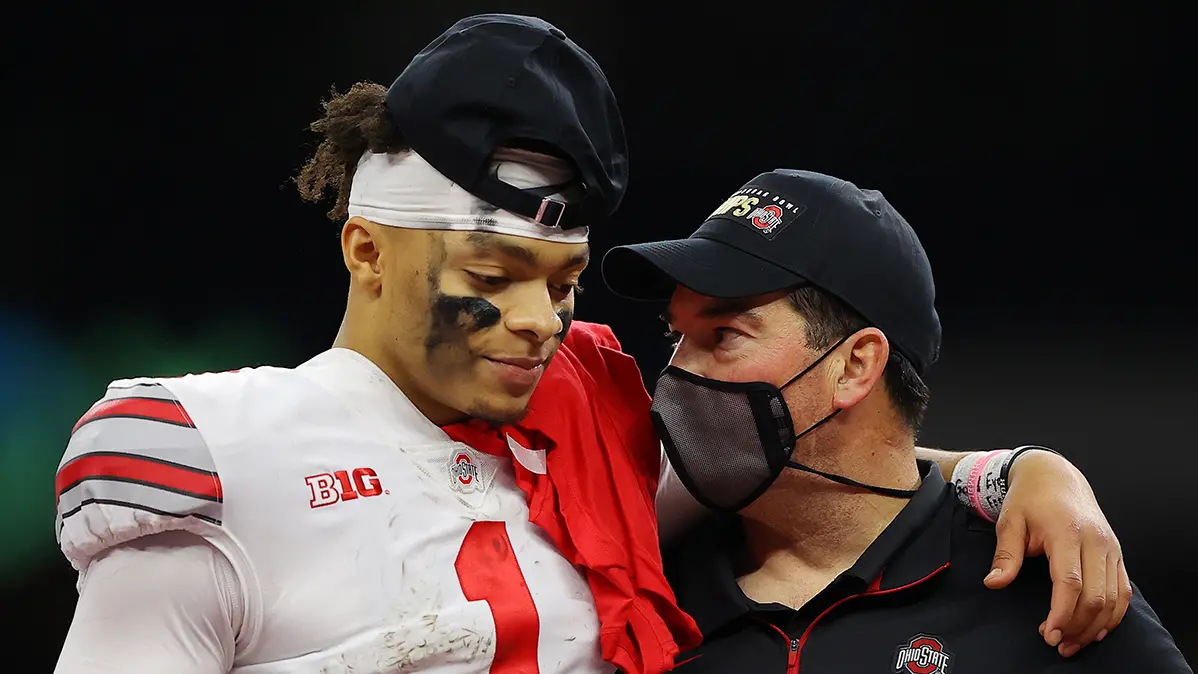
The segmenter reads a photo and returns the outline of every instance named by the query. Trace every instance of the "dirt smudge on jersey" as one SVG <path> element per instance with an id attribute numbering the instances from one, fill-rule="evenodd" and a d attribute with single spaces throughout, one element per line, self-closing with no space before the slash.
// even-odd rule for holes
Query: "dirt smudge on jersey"
<path id="1" fill-rule="evenodd" d="M 391 652 L 385 664 L 388 668 L 381 671 L 409 672 L 418 671 L 449 662 L 471 663 L 486 660 L 493 651 L 493 635 L 485 635 L 471 629 L 462 627 L 455 628 L 443 625 L 435 614 L 423 615 L 403 636 L 397 632 L 390 632 L 384 635 L 384 646 Z"/>

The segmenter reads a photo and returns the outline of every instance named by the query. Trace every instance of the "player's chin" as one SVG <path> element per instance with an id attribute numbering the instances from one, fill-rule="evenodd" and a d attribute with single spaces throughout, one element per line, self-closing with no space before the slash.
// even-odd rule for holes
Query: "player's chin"
<path id="1" fill-rule="evenodd" d="M 510 378 L 496 372 L 496 368 L 484 359 L 479 368 L 480 372 L 464 390 L 470 402 L 466 409 L 470 416 L 496 423 L 509 423 L 520 420 L 526 415 L 531 397 L 540 380 L 540 376 Z"/>
<path id="2" fill-rule="evenodd" d="M 488 397 L 476 399 L 469 409 L 468 414 L 473 418 L 480 419 L 496 425 L 515 423 L 523 419 L 528 411 L 528 396 L 521 399 L 509 397 Z"/>

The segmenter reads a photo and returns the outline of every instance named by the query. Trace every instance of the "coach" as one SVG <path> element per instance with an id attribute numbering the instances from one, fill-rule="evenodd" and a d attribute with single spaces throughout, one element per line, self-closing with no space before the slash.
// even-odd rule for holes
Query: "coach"
<path id="1" fill-rule="evenodd" d="M 915 232 L 881 195 L 827 175 L 778 169 L 758 176 L 728 198 L 689 239 L 618 247 L 605 256 L 602 272 L 613 291 L 629 298 L 670 300 L 666 317 L 679 342 L 654 394 L 653 416 L 671 463 L 690 493 L 718 514 L 695 529 L 668 556 L 668 573 L 683 608 L 696 619 L 706 638 L 702 647 L 679 658 L 680 672 L 893 672 L 909 674 L 1150 671 L 1162 674 L 1191 671 L 1158 618 L 1137 591 L 1121 627 L 1069 660 L 1045 645 L 1026 625 L 1037 623 L 1051 590 L 1049 573 L 1038 558 L 1005 591 L 989 591 L 979 581 L 989 570 L 996 537 L 992 525 L 961 504 L 934 465 L 915 461 L 914 444 L 929 396 L 921 377 L 938 356 L 941 332 L 930 265 Z"/>

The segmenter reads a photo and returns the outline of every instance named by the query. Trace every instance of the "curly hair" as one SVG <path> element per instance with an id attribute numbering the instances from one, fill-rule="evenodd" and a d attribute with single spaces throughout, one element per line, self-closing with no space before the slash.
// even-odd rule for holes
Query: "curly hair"
<path id="1" fill-rule="evenodd" d="M 336 190 L 336 201 L 326 215 L 335 222 L 345 222 L 351 185 L 358 161 L 365 152 L 391 153 L 409 149 L 400 131 L 394 124 L 386 108 L 386 88 L 373 82 L 358 82 L 342 95 L 332 90 L 332 98 L 322 102 L 324 114 L 309 126 L 310 130 L 322 136 L 321 142 L 295 178 L 300 196 L 306 201 L 317 202 L 330 190 Z"/>

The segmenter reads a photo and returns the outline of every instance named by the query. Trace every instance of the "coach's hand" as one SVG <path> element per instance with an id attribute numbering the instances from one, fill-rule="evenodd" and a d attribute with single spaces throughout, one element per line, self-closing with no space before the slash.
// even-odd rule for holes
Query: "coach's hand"
<path id="1" fill-rule="evenodd" d="M 1069 657 L 1096 639 L 1100 640 L 1120 623 L 1130 603 L 1132 588 L 1125 568 L 1120 544 L 1099 506 L 1089 484 L 1080 471 L 1065 459 L 1053 453 L 1032 450 L 1019 457 L 1011 467 L 1009 487 L 997 525 L 997 548 L 992 569 L 984 582 L 991 589 L 1005 588 L 1017 575 L 1025 555 L 1047 554 L 1053 585 L 1051 608 L 1047 619 L 1040 627 L 1040 633 L 1049 645 L 1057 648 L 1062 656 Z"/>

